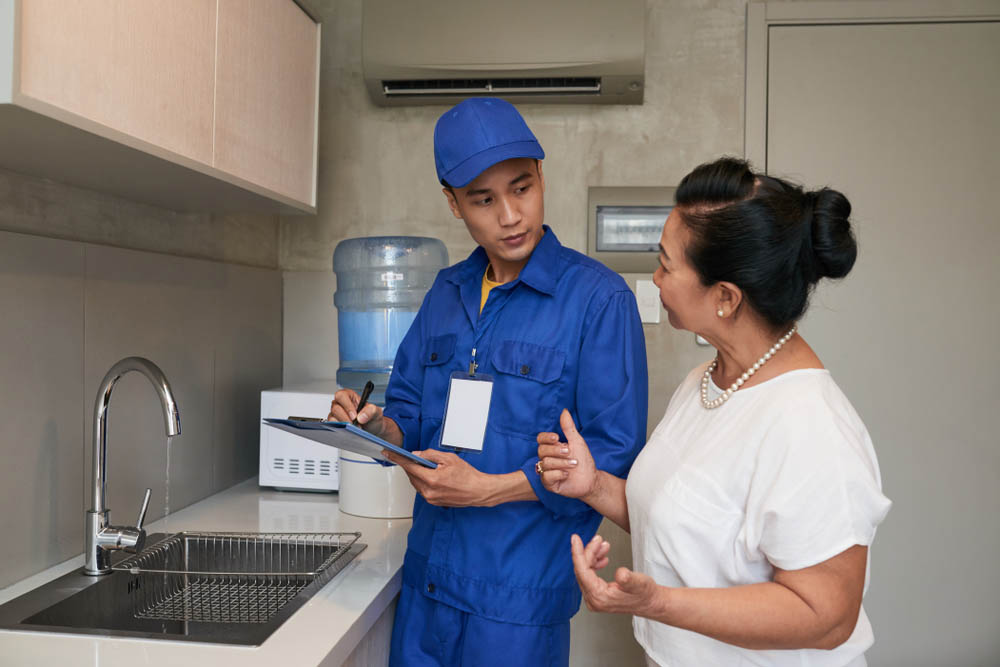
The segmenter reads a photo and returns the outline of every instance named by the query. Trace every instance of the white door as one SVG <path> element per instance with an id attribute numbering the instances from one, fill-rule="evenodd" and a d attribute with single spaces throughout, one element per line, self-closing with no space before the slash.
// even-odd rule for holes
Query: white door
<path id="1" fill-rule="evenodd" d="M 1000 22 L 970 22 L 797 25 L 772 25 L 767 29 L 766 166 L 769 173 L 791 177 L 811 186 L 829 185 L 844 192 L 851 201 L 861 251 L 855 269 L 842 284 L 818 290 L 802 330 L 860 412 L 871 432 L 881 464 L 884 490 L 895 504 L 875 539 L 867 607 L 877 639 L 868 656 L 870 665 L 1000 665 L 1000 268 Z"/>

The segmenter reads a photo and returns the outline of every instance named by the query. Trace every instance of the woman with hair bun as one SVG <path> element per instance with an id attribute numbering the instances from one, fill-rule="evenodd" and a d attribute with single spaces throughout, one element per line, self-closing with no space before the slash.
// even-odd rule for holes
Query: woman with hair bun
<path id="1" fill-rule="evenodd" d="M 586 545 L 574 534 L 571 547 L 577 578 L 590 610 L 632 614 L 635 633 L 650 665 L 770 665 L 821 666 L 865 665 L 864 651 L 873 644 L 873 631 L 861 603 L 867 584 L 869 547 L 891 504 L 882 493 L 879 467 L 869 434 L 855 410 L 796 327 L 817 280 L 847 276 L 858 252 L 849 221 L 851 206 L 843 194 L 827 188 L 809 191 L 780 179 L 753 172 L 744 160 L 724 158 L 696 168 L 681 181 L 661 236 L 659 265 L 653 277 L 672 326 L 700 334 L 718 350 L 714 359 L 694 369 L 675 392 L 662 419 L 625 480 L 596 469 L 586 444 L 565 410 L 560 421 L 566 442 L 553 432 L 538 434 L 539 473 L 547 489 L 584 501 L 631 533 L 634 571 L 620 567 L 610 583 L 596 573 L 608 563 L 609 544 L 597 535 Z"/>

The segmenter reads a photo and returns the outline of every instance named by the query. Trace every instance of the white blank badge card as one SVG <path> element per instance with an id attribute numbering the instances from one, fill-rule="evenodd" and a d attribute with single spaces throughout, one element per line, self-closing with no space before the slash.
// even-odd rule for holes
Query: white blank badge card
<path id="1" fill-rule="evenodd" d="M 493 383 L 488 376 L 468 376 L 464 378 L 452 376 L 450 383 L 442 431 L 441 445 L 445 447 L 479 451 L 483 449 L 485 430 L 489 412 Z"/>

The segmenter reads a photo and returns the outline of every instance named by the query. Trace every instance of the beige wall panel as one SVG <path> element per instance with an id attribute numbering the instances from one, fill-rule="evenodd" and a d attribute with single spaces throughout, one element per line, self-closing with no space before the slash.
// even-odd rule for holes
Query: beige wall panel
<path id="1" fill-rule="evenodd" d="M 280 272 L 248 267 L 227 266 L 225 287 L 216 294 L 215 353 L 215 387 L 212 458 L 212 484 L 215 489 L 225 488 L 257 474 L 260 431 L 260 391 L 281 385 L 282 365 L 282 281 Z"/>
<path id="2" fill-rule="evenodd" d="M 303 202 L 312 203 L 314 199 L 315 145 L 316 138 L 317 26 L 292 0 L 263 0 L 255 3 L 242 0 L 219 0 L 215 151 L 215 167 Z"/>
<path id="3" fill-rule="evenodd" d="M 122 356 L 145 356 L 161 367 L 171 384 L 180 410 L 182 433 L 171 440 L 168 451 L 160 407 L 146 378 L 133 372 L 122 377 L 112 397 L 108 441 L 108 506 L 119 516 L 132 513 L 146 485 L 154 489 L 148 519 L 162 517 L 166 509 L 176 510 L 253 475 L 257 471 L 259 390 L 280 384 L 281 344 L 281 276 L 275 271 L 87 245 L 87 311 L 86 388 L 90 397 L 109 367 Z M 92 429 L 92 414 L 87 413 L 88 435 Z M 90 466 L 90 448 L 85 455 Z"/>
<path id="4" fill-rule="evenodd" d="M 336 291 L 336 274 L 331 271 L 283 272 L 283 344 L 282 385 L 294 385 L 323 380 L 335 379 L 339 364 L 338 325 L 337 310 L 334 304 L 334 295 Z"/>
<path id="5" fill-rule="evenodd" d="M 95 3 L 82 0 L 29 0 L 21 3 L 21 93 L 192 159 L 211 165 L 213 110 L 216 2 L 212 0 L 104 0 Z"/>
<path id="6" fill-rule="evenodd" d="M 84 512 L 90 505 L 92 422 L 97 386 L 112 363 L 128 355 L 145 356 L 160 365 L 171 383 L 180 409 L 182 433 L 170 442 L 170 467 L 162 414 L 151 384 L 138 373 L 127 373 L 116 385 L 110 402 L 108 444 L 108 503 L 114 522 L 126 525 L 134 522 L 145 487 L 153 489 L 148 520 L 163 516 L 168 501 L 172 512 L 254 474 L 257 468 L 259 391 L 280 384 L 281 345 L 280 272 L 5 232 L 0 232 L 0 309 L 9 315 L 0 327 L 0 402 L 9 418 L 0 423 L 0 482 L 7 501 L 20 507 L 0 518 L 2 534 L 0 588 L 82 553 Z"/>
<path id="7" fill-rule="evenodd" d="M 98 246 L 87 246 L 86 339 L 84 374 L 88 410 L 86 416 L 88 446 L 84 460 L 90 467 L 93 420 L 92 407 L 99 383 L 110 367 L 122 357 L 135 355 L 148 358 L 162 369 L 173 389 L 179 410 L 182 432 L 170 442 L 169 486 L 168 482 L 168 446 L 160 405 L 149 381 L 139 373 L 127 373 L 117 384 L 110 402 L 108 437 L 107 507 L 112 510 L 112 522 L 133 522 L 146 487 L 153 488 L 147 521 L 163 517 L 167 508 L 177 509 L 208 495 L 212 488 L 213 415 L 215 358 L 214 329 L 217 295 L 225 289 L 228 278 L 225 265 L 215 263 Z"/>
<path id="8" fill-rule="evenodd" d="M 0 588 L 83 551 L 83 509 L 81 503 L 84 440 L 82 368 L 83 296 L 83 248 L 78 244 L 0 232 L 0 312 L 5 313 L 0 328 L 0 402 L 4 417 L 0 422 L 0 483 L 5 511 L 0 514 L 0 563 Z"/>
<path id="9" fill-rule="evenodd" d="M 768 124 L 768 171 L 843 190 L 852 201 L 861 254 L 854 270 L 843 283 L 819 290 L 802 330 L 861 414 L 871 433 L 880 461 L 885 491 L 895 504 L 875 539 L 867 607 L 877 641 L 869 653 L 869 664 L 919 666 L 999 664 L 997 621 L 1000 616 L 1000 573 L 994 564 L 1000 548 L 1000 460 L 996 424 L 1000 354 L 996 342 L 1000 319 L 995 291 L 1000 281 L 1000 233 L 995 196 L 1000 148 L 1000 23 L 784 26 L 770 28 Z"/>

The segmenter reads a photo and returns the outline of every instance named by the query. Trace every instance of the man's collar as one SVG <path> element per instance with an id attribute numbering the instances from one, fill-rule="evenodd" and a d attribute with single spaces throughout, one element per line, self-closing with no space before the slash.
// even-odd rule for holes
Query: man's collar
<path id="1" fill-rule="evenodd" d="M 560 271 L 559 261 L 559 253 L 561 246 L 553 231 L 546 225 L 542 225 L 544 232 L 527 263 L 519 275 L 519 279 L 533 289 L 550 295 L 554 294 Z"/>
<path id="2" fill-rule="evenodd" d="M 554 233 L 547 225 L 543 225 L 544 232 L 527 263 L 520 273 L 517 279 L 536 290 L 550 295 L 554 294 L 560 270 L 558 259 L 561 245 Z M 463 269 L 455 275 L 451 282 L 461 283 L 471 279 L 481 280 L 489 261 L 485 251 L 481 246 L 477 246 L 464 263 Z"/>

